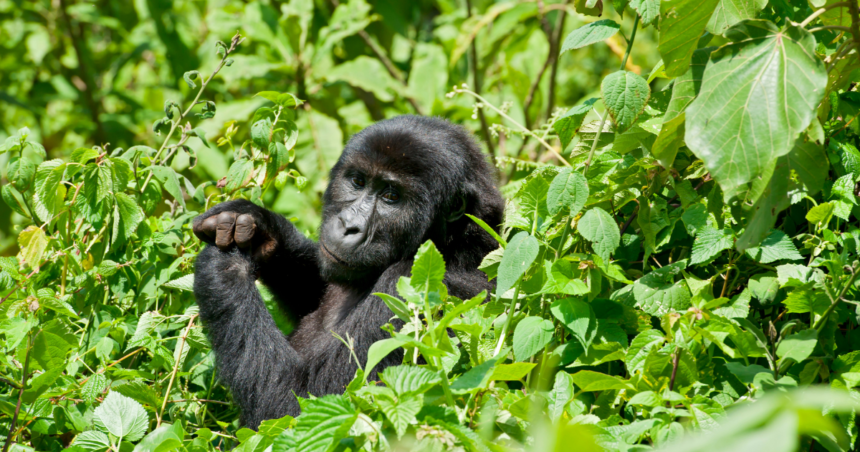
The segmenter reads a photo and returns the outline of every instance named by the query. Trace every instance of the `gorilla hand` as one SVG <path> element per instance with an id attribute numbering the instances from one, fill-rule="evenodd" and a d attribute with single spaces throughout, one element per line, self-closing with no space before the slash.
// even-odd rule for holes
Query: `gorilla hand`
<path id="1" fill-rule="evenodd" d="M 234 200 L 217 205 L 194 219 L 192 229 L 196 236 L 202 241 L 209 244 L 213 244 L 223 251 L 230 249 L 234 245 L 243 250 L 247 250 L 255 261 L 264 262 L 271 258 L 278 247 L 284 244 L 278 222 L 277 215 L 246 200 Z"/>

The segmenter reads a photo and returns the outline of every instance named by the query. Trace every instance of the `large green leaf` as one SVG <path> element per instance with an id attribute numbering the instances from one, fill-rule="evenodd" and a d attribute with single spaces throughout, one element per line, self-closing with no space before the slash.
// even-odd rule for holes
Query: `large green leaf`
<path id="1" fill-rule="evenodd" d="M 616 250 L 620 242 L 620 230 L 612 217 L 605 211 L 598 206 L 589 210 L 582 216 L 577 224 L 577 229 L 583 237 L 592 242 L 592 246 L 595 251 L 603 260 L 608 262 L 611 254 Z"/>
<path id="2" fill-rule="evenodd" d="M 689 69 L 679 77 L 675 79 L 672 89 L 672 96 L 667 107 L 663 120 L 664 124 L 671 121 L 684 113 L 686 109 L 699 93 L 701 86 L 702 78 L 711 53 L 715 49 L 712 47 L 695 50 L 692 55 Z"/>
<path id="3" fill-rule="evenodd" d="M 588 182 L 582 174 L 574 171 L 570 168 L 565 168 L 554 178 L 547 193 L 547 204 L 550 214 L 555 215 L 564 209 L 569 209 L 569 214 L 573 216 L 577 215 L 587 201 L 589 194 Z"/>
<path id="4" fill-rule="evenodd" d="M 596 333 L 597 321 L 590 304 L 575 298 L 564 298 L 564 299 L 554 301 L 551 306 L 551 311 L 554 317 L 560 321 L 567 327 L 580 342 L 586 350 L 590 347 Z"/>
<path id="5" fill-rule="evenodd" d="M 641 18 L 642 25 L 650 25 L 658 19 L 660 15 L 660 0 L 630 0 L 629 6 L 638 12 Z"/>
<path id="6" fill-rule="evenodd" d="M 552 338 L 554 328 L 551 321 L 535 316 L 529 316 L 519 322 L 515 329 L 513 337 L 513 349 L 515 358 L 518 362 L 525 360 L 532 356 L 542 349 Z"/>
<path id="7" fill-rule="evenodd" d="M 130 441 L 136 441 L 142 438 L 148 428 L 149 419 L 143 407 L 137 402 L 129 398 L 111 390 L 100 406 L 94 410 L 94 420 L 97 426 L 102 426 L 106 431 L 115 436 Z"/>
<path id="8" fill-rule="evenodd" d="M 388 367 L 379 374 L 380 379 L 397 394 L 402 396 L 412 394 L 417 394 L 425 392 L 440 381 L 438 373 L 433 372 L 424 368 L 406 365 Z"/>
<path id="9" fill-rule="evenodd" d="M 296 432 L 299 436 L 297 447 L 300 450 L 310 452 L 326 452 L 334 449 L 342 438 L 348 433 L 350 428 L 357 418 L 357 414 L 348 401 L 339 395 L 326 395 L 319 398 L 308 401 L 307 405 L 303 408 L 296 427 Z"/>
<path id="10" fill-rule="evenodd" d="M 538 254 L 539 250 L 539 241 L 524 231 L 519 233 L 511 239 L 506 248 L 498 269 L 497 286 L 497 293 L 501 295 L 513 287 L 517 281 L 528 269 L 534 261 Z"/>
<path id="11" fill-rule="evenodd" d="M 731 249 L 734 244 L 734 232 L 730 229 L 717 230 L 707 225 L 703 230 L 699 231 L 694 241 L 691 253 L 690 264 L 699 264 L 708 262 L 716 257 L 725 250 Z"/>
<path id="12" fill-rule="evenodd" d="M 806 129 L 814 117 L 816 107 L 822 98 L 828 80 L 823 62 L 815 56 L 815 38 L 805 30 L 791 25 L 782 31 L 769 21 L 742 21 L 728 30 L 727 35 L 733 42 L 714 52 L 705 71 L 700 94 L 687 109 L 686 144 L 700 158 L 726 194 L 734 193 L 764 172 L 767 165 L 790 151 L 799 133 Z"/>
<path id="13" fill-rule="evenodd" d="M 664 71 L 667 77 L 676 77 L 682 75 L 688 68 L 694 51 L 707 23 L 720 0 L 664 0 L 660 2 L 661 16 L 659 43 L 658 47 L 664 63 Z"/>
<path id="14" fill-rule="evenodd" d="M 722 35 L 727 29 L 741 20 L 754 19 L 757 13 L 767 5 L 767 0 L 720 0 L 705 29 L 712 34 Z"/>
<path id="15" fill-rule="evenodd" d="M 665 266 L 649 273 L 636 281 L 633 287 L 633 291 L 637 306 L 647 313 L 654 316 L 661 316 L 669 312 L 677 312 L 685 310 L 690 306 L 691 294 L 686 282 L 682 279 L 673 283 L 674 278 L 684 267 L 685 262 L 681 261 L 675 264 Z"/>
<path id="16" fill-rule="evenodd" d="M 445 291 L 445 287 L 442 283 L 445 273 L 445 261 L 433 242 L 429 240 L 420 246 L 416 254 L 412 269 L 412 274 L 410 281 L 412 287 L 419 291 L 426 292 L 438 291 L 437 292 Z"/>
<path id="17" fill-rule="evenodd" d="M 613 73 L 604 78 L 601 87 L 605 104 L 616 125 L 616 133 L 622 133 L 631 127 L 644 109 L 650 97 L 650 88 L 645 79 L 634 73 L 622 70 Z"/>

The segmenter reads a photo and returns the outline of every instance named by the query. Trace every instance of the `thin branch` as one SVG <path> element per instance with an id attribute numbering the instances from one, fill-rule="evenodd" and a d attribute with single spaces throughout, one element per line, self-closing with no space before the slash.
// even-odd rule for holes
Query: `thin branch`
<path id="1" fill-rule="evenodd" d="M 515 125 L 524 133 L 534 138 L 557 157 L 565 166 L 572 166 L 560 155 L 559 151 L 549 144 L 541 137 L 512 118 L 504 112 L 496 107 L 476 92 L 472 91 L 467 88 L 459 87 L 454 86 L 454 93 L 465 93 L 471 95 L 480 101 L 483 105 L 492 109 L 503 118 Z M 479 113 L 482 109 L 478 109 Z"/>
<path id="2" fill-rule="evenodd" d="M 189 320 L 188 326 L 180 337 L 177 344 L 177 349 L 179 352 L 178 356 L 175 361 L 169 382 L 166 390 L 163 403 L 160 412 L 157 417 L 157 423 L 156 428 L 160 427 L 163 420 L 163 415 L 168 402 L 169 395 L 179 367 L 182 361 L 183 349 L 187 338 L 191 328 L 197 315 L 195 313 Z"/>
<path id="3" fill-rule="evenodd" d="M 827 25 L 829 26 L 822 26 L 814 28 L 807 30 L 811 33 L 812 33 L 825 30 L 834 30 L 847 32 L 851 32 L 851 27 Z"/>
<path id="4" fill-rule="evenodd" d="M 185 403 L 189 402 L 208 403 L 212 403 L 226 405 L 230 405 L 229 402 L 207 399 L 177 399 L 175 400 L 171 400 L 166 403 Z"/>
<path id="5" fill-rule="evenodd" d="M 834 4 L 828 5 L 815 11 L 806 19 L 797 26 L 801 27 L 805 27 L 815 19 L 824 13 L 831 9 L 839 7 L 851 7 L 851 2 L 840 2 Z"/>
<path id="6" fill-rule="evenodd" d="M 678 370 L 680 357 L 683 350 L 682 348 L 678 347 L 675 354 L 673 358 L 673 367 L 670 379 L 669 387 L 669 391 L 673 391 L 676 378 L 677 370 Z"/>
<path id="7" fill-rule="evenodd" d="M 15 429 L 16 423 L 18 419 L 27 382 L 32 344 L 32 337 L 28 333 L 26 354 L 22 370 L 22 381 L 19 387 L 19 391 L 17 403 L 11 421 L 7 435 L 6 441 L 3 448 L 3 452 L 8 452 L 13 437 L 16 436 L 13 432 Z"/>

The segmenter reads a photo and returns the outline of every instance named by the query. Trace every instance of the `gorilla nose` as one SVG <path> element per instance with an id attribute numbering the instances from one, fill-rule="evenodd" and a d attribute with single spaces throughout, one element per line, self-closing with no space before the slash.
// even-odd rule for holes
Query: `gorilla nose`
<path id="1" fill-rule="evenodd" d="M 338 242 L 339 247 L 350 249 L 359 245 L 365 240 L 366 222 L 362 221 L 362 216 L 352 211 L 340 212 L 336 224 L 335 233 L 333 238 Z"/>

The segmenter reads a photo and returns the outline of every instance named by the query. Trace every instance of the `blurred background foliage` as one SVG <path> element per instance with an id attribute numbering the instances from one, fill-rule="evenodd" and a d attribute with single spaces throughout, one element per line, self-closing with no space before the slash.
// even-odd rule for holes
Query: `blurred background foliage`
<path id="1" fill-rule="evenodd" d="M 337 0 L 271 1 L 49 0 L 27 1 L 0 0 L 0 142 L 27 125 L 34 141 L 43 143 L 50 158 L 66 158 L 76 148 L 102 144 L 108 149 L 144 144 L 156 147 L 164 139 L 154 132 L 151 124 L 162 117 L 166 99 L 185 105 L 198 93 L 182 80 L 185 71 L 211 73 L 220 58 L 211 51 L 217 41 L 239 32 L 247 38 L 232 67 L 223 70 L 207 88 L 207 97 L 218 104 L 215 118 L 199 123 L 212 147 L 193 139 L 186 144 L 197 154 L 178 152 L 169 164 L 196 185 L 225 177 L 233 159 L 231 145 L 220 139 L 233 132 L 232 143 L 246 140 L 254 110 L 270 102 L 253 94 L 263 91 L 291 92 L 306 100 L 305 113 L 290 112 L 301 130 L 294 165 L 310 182 L 300 193 L 293 185 L 265 193 L 264 204 L 292 218 L 299 227 L 314 235 L 319 221 L 320 198 L 330 169 L 348 137 L 378 119 L 409 113 L 441 116 L 472 129 L 490 154 L 500 157 L 549 160 L 533 142 L 525 144 L 520 136 L 499 136 L 486 125 L 502 122 L 489 108 L 476 114 L 469 96 L 445 97 L 454 84 L 468 83 L 495 105 L 504 105 L 512 119 L 535 128 L 557 111 L 598 95 L 601 79 L 619 65 L 626 46 L 622 32 L 599 44 L 555 57 L 561 40 L 572 30 L 599 18 L 578 14 L 569 1 L 401 0 L 351 1 L 333 17 Z M 626 69 L 646 75 L 660 59 L 653 26 L 640 29 Z M 0 202 L 0 255 L 15 255 L 21 218 Z M 617 20 L 625 31 L 632 27 L 633 18 L 606 7 L 602 17 Z M 502 184 L 512 176 L 509 166 L 499 166 Z M 5 167 L 8 154 L 0 156 L 0 168 Z"/>

